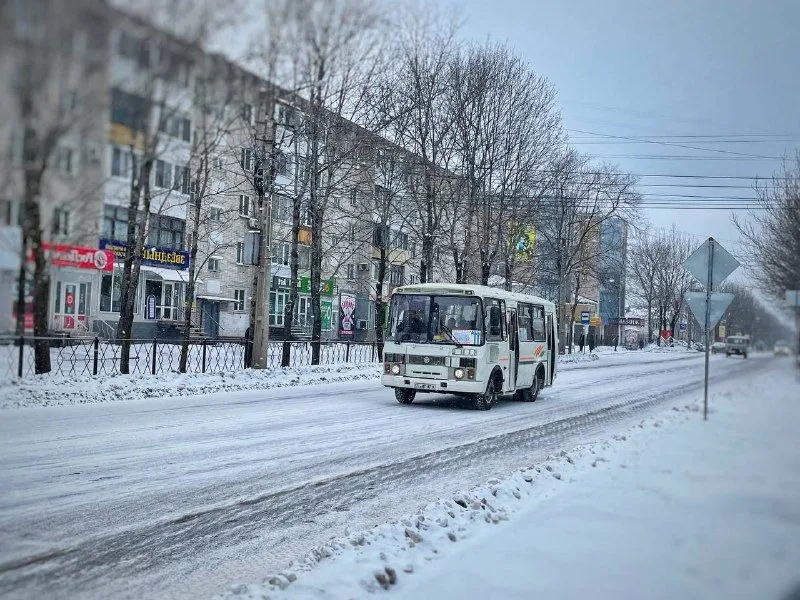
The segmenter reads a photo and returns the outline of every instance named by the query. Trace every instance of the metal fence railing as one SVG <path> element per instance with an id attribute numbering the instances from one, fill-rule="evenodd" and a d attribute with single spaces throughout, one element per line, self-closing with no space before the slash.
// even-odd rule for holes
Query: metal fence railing
<path id="1" fill-rule="evenodd" d="M 0 380 L 36 377 L 34 343 L 46 341 L 49 346 L 51 375 L 72 376 L 113 375 L 121 373 L 120 369 L 122 345 L 120 341 L 96 338 L 56 338 L 10 337 L 0 339 Z M 248 345 L 252 343 L 242 338 L 221 340 L 194 340 L 189 343 L 186 373 L 216 373 L 247 369 Z M 148 340 L 130 340 L 129 373 L 135 375 L 152 375 L 179 371 L 181 348 L 181 341 L 152 339 Z M 378 361 L 378 352 L 375 342 L 320 341 L 320 365 L 327 365 L 341 363 L 368 363 Z M 312 341 L 291 341 L 290 367 L 312 365 Z M 283 341 L 269 342 L 268 355 L 268 367 L 281 367 Z"/>

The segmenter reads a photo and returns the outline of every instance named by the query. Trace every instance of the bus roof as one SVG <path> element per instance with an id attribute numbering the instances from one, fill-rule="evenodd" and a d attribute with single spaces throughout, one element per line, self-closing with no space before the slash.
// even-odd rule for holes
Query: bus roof
<path id="1" fill-rule="evenodd" d="M 470 284 L 431 283 L 415 284 L 401 286 L 394 289 L 393 293 L 408 294 L 416 293 L 421 294 L 466 295 L 470 296 L 487 297 L 539 304 L 548 307 L 554 312 L 555 306 L 552 302 L 540 297 L 508 291 L 499 288 Z"/>

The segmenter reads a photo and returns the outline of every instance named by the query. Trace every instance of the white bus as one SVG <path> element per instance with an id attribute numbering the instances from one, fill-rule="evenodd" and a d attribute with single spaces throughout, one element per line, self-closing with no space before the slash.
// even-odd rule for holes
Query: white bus
<path id="1" fill-rule="evenodd" d="M 535 401 L 541 389 L 552 384 L 556 375 L 557 333 L 558 329 L 554 304 L 541 298 L 478 285 L 443 284 L 419 284 L 399 287 L 394 290 L 391 302 L 389 332 L 384 348 L 383 386 L 394 388 L 397 400 L 403 404 L 411 403 L 418 392 L 455 394 L 470 397 L 478 410 L 489 410 L 500 395 L 513 395 L 521 401 Z"/>

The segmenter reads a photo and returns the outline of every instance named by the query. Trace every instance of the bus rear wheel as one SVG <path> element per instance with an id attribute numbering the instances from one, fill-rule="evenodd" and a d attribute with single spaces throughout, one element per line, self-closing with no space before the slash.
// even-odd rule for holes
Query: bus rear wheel
<path id="1" fill-rule="evenodd" d="M 402 404 L 410 404 L 413 402 L 416 393 L 415 390 L 406 388 L 395 388 L 395 396 L 398 402 Z"/>
<path id="2" fill-rule="evenodd" d="M 543 378 L 541 369 L 536 374 L 533 380 L 532 387 L 517 391 L 517 398 L 523 402 L 535 402 L 542 387 L 542 382 Z"/>

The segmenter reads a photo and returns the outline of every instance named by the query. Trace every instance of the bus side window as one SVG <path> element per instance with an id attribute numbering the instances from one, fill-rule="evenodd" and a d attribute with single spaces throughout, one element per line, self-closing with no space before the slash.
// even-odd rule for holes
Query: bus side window
<path id="1" fill-rule="evenodd" d="M 519 338 L 521 342 L 533 341 L 532 328 L 532 324 L 531 305 L 525 304 L 518 304 L 518 320 Z"/>
<path id="2" fill-rule="evenodd" d="M 545 322 L 544 308 L 540 306 L 533 306 L 533 317 L 532 321 L 533 327 L 533 337 L 534 341 L 546 341 Z"/>
<path id="3" fill-rule="evenodd" d="M 487 341 L 499 341 L 504 339 L 503 332 L 503 312 L 501 304 L 497 299 L 486 299 L 486 305 L 488 309 L 487 314 Z"/>

